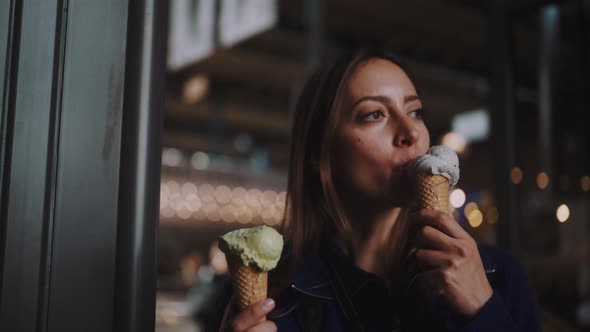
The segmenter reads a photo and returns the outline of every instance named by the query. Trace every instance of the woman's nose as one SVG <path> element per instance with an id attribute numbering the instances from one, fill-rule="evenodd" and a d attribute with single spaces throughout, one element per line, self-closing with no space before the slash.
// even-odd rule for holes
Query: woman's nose
<path id="1" fill-rule="evenodd" d="M 418 131 L 413 123 L 408 119 L 400 119 L 399 125 L 395 136 L 394 143 L 397 147 L 408 147 L 413 145 L 417 143 L 419 139 L 419 135 Z"/>

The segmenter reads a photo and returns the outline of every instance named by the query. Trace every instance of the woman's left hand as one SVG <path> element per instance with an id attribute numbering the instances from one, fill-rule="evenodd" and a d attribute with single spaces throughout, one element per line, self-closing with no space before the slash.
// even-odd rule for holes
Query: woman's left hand
<path id="1" fill-rule="evenodd" d="M 440 211 L 423 209 L 411 215 L 411 221 L 417 226 L 418 231 L 413 243 L 416 249 L 414 256 L 418 267 L 420 271 L 417 276 L 417 281 L 424 285 L 437 291 L 457 313 L 471 318 L 477 314 L 492 295 L 493 291 L 487 279 L 475 240 L 448 214 Z"/>

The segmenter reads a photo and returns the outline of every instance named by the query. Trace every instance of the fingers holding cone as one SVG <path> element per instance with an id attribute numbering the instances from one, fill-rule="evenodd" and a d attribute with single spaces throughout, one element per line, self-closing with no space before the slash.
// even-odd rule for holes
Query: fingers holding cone
<path id="1" fill-rule="evenodd" d="M 414 192 L 416 208 L 420 210 L 435 210 L 451 214 L 450 213 L 449 194 L 451 187 L 457 183 L 459 178 L 459 159 L 455 152 L 444 146 L 432 146 L 427 153 L 419 157 L 414 161 L 409 169 L 410 176 L 414 178 Z M 412 244 L 406 257 L 409 258 L 415 255 L 418 248 Z M 423 228 L 424 223 L 412 225 L 415 232 Z M 416 269 L 411 259 L 408 268 L 412 271 Z M 438 224 L 430 223 L 430 226 L 440 228 Z"/>

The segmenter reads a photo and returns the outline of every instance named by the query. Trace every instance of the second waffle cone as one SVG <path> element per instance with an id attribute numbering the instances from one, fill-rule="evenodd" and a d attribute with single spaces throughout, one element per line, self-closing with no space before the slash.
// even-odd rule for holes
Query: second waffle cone
<path id="1" fill-rule="evenodd" d="M 239 258 L 228 255 L 227 259 L 234 291 L 237 297 L 239 307 L 242 310 L 254 303 L 256 303 L 266 299 L 267 295 L 268 279 L 268 272 L 256 270 L 255 268 L 242 264 Z"/>
<path id="2" fill-rule="evenodd" d="M 450 185 L 448 179 L 440 175 L 430 174 L 418 174 L 416 180 L 416 197 L 419 208 L 433 209 L 449 213 L 449 189 Z"/>

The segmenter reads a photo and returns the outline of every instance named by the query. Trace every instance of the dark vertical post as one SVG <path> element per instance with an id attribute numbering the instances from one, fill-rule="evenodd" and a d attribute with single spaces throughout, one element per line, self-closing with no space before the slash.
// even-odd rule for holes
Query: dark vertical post
<path id="1" fill-rule="evenodd" d="M 323 8 L 324 0 L 305 0 L 304 5 L 304 19 L 307 35 L 305 67 L 305 71 L 307 75 L 316 70 L 321 63 L 323 55 L 324 31 L 324 15 Z"/>
<path id="2" fill-rule="evenodd" d="M 588 111 L 590 107 L 590 97 L 587 92 L 590 91 L 590 0 L 579 1 L 578 16 L 579 14 L 579 24 L 577 46 L 579 52 L 580 80 L 579 93 L 581 97 L 580 103 L 577 109 L 577 117 L 578 121 L 577 128 L 578 134 L 580 138 L 578 150 L 581 154 L 582 159 L 579 167 L 577 175 L 583 175 L 590 176 L 590 156 L 586 152 L 590 146 L 590 134 L 588 131 L 588 125 L 590 122 L 590 115 Z M 590 287 L 590 278 L 587 274 L 581 276 L 582 280 L 580 282 L 581 288 L 581 292 L 588 291 Z M 582 264 L 582 269 L 590 270 L 590 256 Z M 587 194 L 583 199 L 589 204 L 590 198 Z M 586 238 L 590 238 L 590 229 L 587 228 Z M 589 226 L 590 221 L 586 218 L 586 226 Z M 575 184 L 580 186 L 580 183 Z"/>
<path id="3" fill-rule="evenodd" d="M 54 65 L 61 52 L 59 33 L 63 17 L 59 1 L 46 1 L 34 4 L 17 1 L 2 1 L 0 6 L 2 18 L 0 31 L 4 44 L 0 45 L 3 60 L 2 93 L 2 138 L 0 150 L 2 154 L 1 175 L 0 225 L 2 230 L 0 241 L 1 266 L 0 305 L 0 330 L 13 331 L 45 331 L 47 309 L 48 267 L 50 260 L 48 251 L 49 235 L 53 222 L 53 202 L 56 196 L 53 186 L 55 179 L 53 165 L 57 157 L 53 144 L 56 131 L 56 118 L 61 111 L 55 101 L 60 85 L 56 82 Z"/>
<path id="4" fill-rule="evenodd" d="M 324 59 L 324 23 L 325 19 L 324 6 L 324 0 L 305 0 L 303 3 L 303 13 L 306 36 L 304 71 L 305 76 L 304 80 L 316 70 L 321 64 Z M 304 81 L 296 82 L 292 85 L 290 103 L 289 109 L 291 114 L 295 111 L 295 107 L 296 101 L 303 87 Z"/>
<path id="5" fill-rule="evenodd" d="M 7 219 L 7 207 L 8 188 L 4 185 L 6 174 L 10 172 L 10 164 L 8 161 L 11 151 L 12 144 L 7 140 L 12 139 L 12 127 L 8 125 L 13 123 L 14 112 L 12 110 L 15 108 L 8 103 L 15 99 L 9 97 L 14 89 L 14 84 L 16 81 L 16 72 L 18 56 L 18 43 L 20 31 L 20 21 L 22 10 L 22 6 L 16 6 L 20 3 L 14 1 L 0 1 L 0 245 L 0 285 L 3 285 L 3 275 L 2 270 L 5 266 L 4 259 Z M 0 300 L 2 297 L 2 287 L 0 287 Z"/>
<path id="6" fill-rule="evenodd" d="M 155 256 L 154 251 L 158 211 L 161 125 L 167 9 L 164 1 L 112 0 L 90 1 L 51 0 L 31 2 L 13 0 L 0 2 L 1 117 L 0 170 L 0 331 L 38 332 L 71 331 L 103 332 L 108 331 L 149 331 L 154 329 Z"/>
<path id="7" fill-rule="evenodd" d="M 0 54 L 0 101 L 1 109 L 5 110 L 4 103 L 7 102 L 7 94 L 9 93 L 10 81 L 10 73 L 8 72 L 12 66 L 10 64 L 14 58 L 12 54 L 13 37 L 16 32 L 14 28 L 21 28 L 16 25 L 15 18 L 21 15 L 15 15 L 17 4 L 15 1 L 2 1 L 0 4 L 0 45 L 5 45 L 6 49 L 0 49 L 3 50 Z M 2 143 L 5 139 L 5 129 L 6 121 L 3 116 L 7 115 L 3 111 L 0 115 L 0 140 Z M 3 165 L 2 151 L 0 150 L 0 165 Z M 0 167 L 0 182 L 2 177 L 2 167 Z M 3 146 L 0 143 L 0 148 Z"/>
<path id="8" fill-rule="evenodd" d="M 557 178 L 554 173 L 552 160 L 553 154 L 553 129 L 554 125 L 553 110 L 555 103 L 554 99 L 555 95 L 554 91 L 555 77 L 555 66 L 557 59 L 559 36 L 559 10 L 557 5 L 548 5 L 541 10 L 541 28 L 540 55 L 538 72 L 539 102 L 539 140 L 540 166 L 542 171 L 546 172 L 551 180 L 549 189 L 553 187 L 553 182 Z M 545 190 L 545 197 L 549 203 L 552 190 Z"/>
<path id="9" fill-rule="evenodd" d="M 497 226 L 497 244 L 513 251 L 517 251 L 517 227 L 515 215 L 515 189 L 510 180 L 510 173 L 515 164 L 514 134 L 515 130 L 514 117 L 514 85 L 512 55 L 513 55 L 511 21 L 506 9 L 505 1 L 490 1 L 489 34 L 490 32 L 491 91 L 490 96 L 492 139 L 494 144 L 493 159 L 495 163 L 494 168 L 494 195 L 499 213 L 499 220 Z"/>
<path id="10" fill-rule="evenodd" d="M 162 130 L 164 103 L 164 87 L 168 8 L 167 1 L 147 0 L 131 0 L 129 6 L 124 98 L 123 131 L 122 142 L 117 238 L 117 269 L 114 314 L 114 332 L 133 332 L 154 331 L 156 275 L 156 235 L 158 227 L 161 157 L 162 151 Z"/>
<path id="11" fill-rule="evenodd" d="M 44 278 L 40 284 L 44 289 L 47 302 L 45 327 L 47 332 L 78 331 L 108 331 L 112 329 L 116 271 L 115 266 L 120 168 L 121 162 L 123 99 L 125 76 L 125 58 L 127 35 L 128 1 L 104 0 L 102 1 L 60 1 L 57 11 L 40 11 L 41 18 L 57 16 L 57 27 L 54 32 L 56 43 L 51 68 L 53 75 L 50 87 L 43 90 L 53 93 L 50 128 L 54 128 L 47 140 L 50 147 L 48 162 L 43 166 L 46 204 L 45 215 L 36 221 L 45 225 L 42 256 Z M 35 54 L 35 43 L 22 37 L 21 41 L 32 48 L 31 53 Z M 29 149 L 29 145 L 17 145 L 19 151 L 26 154 Z M 18 92 L 28 99 L 28 89 L 24 88 Z M 33 127 L 29 133 L 36 138 L 36 133 Z M 38 111 L 44 111 L 44 106 L 38 105 Z M 33 242 L 22 242 L 26 248 Z M 31 191 L 33 197 L 42 194 Z M 41 31 L 47 28 L 41 25 Z"/>
<path id="12" fill-rule="evenodd" d="M 579 110 L 580 116 L 579 127 L 579 131 L 582 137 L 580 151 L 586 152 L 590 145 L 590 135 L 587 129 L 590 122 L 590 112 L 587 111 L 590 107 L 590 95 L 586 92 L 590 91 L 590 0 L 580 1 L 579 15 L 580 21 L 578 47 L 580 54 L 581 87 L 582 102 Z M 582 153 L 583 157 L 583 164 L 581 168 L 583 174 L 590 176 L 590 154 L 586 153 Z"/>

